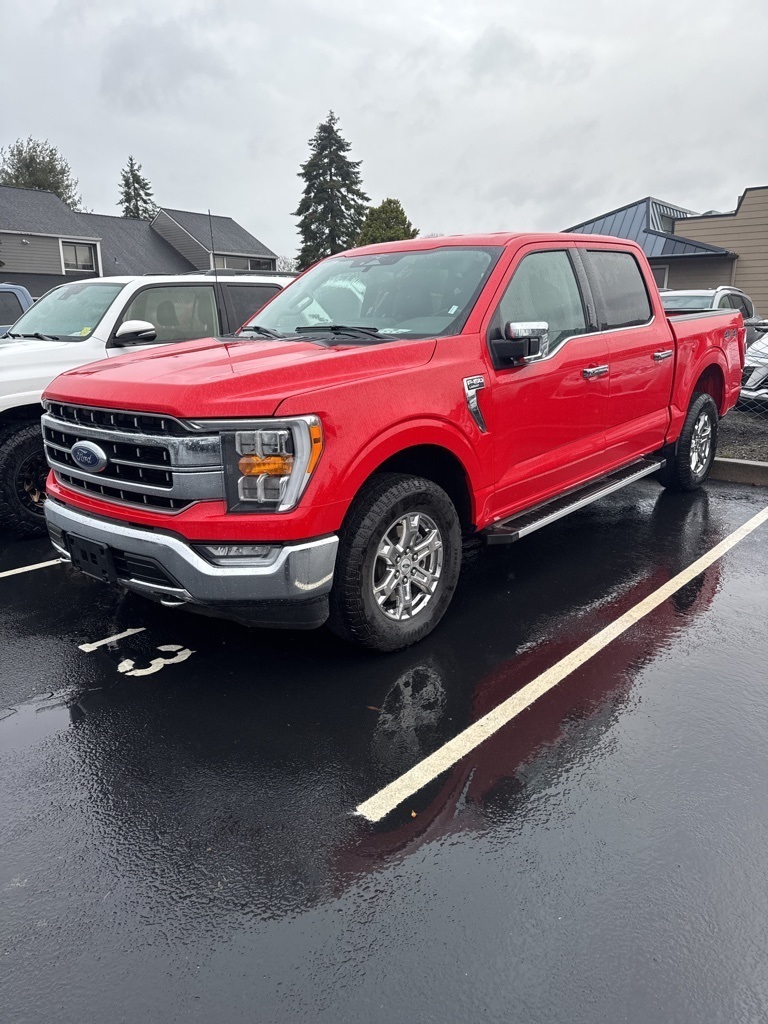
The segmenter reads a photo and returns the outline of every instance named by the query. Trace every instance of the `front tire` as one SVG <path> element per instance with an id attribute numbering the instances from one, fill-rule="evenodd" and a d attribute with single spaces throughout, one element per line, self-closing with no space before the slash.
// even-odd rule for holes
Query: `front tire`
<path id="1" fill-rule="evenodd" d="M 693 491 L 700 487 L 709 475 L 716 454 L 719 415 L 717 407 L 712 397 L 705 393 L 694 394 L 673 455 L 667 459 L 665 467 L 659 471 L 658 478 L 663 487 L 676 491 Z"/>
<path id="2" fill-rule="evenodd" d="M 46 535 L 45 517 L 43 509 L 45 500 L 45 483 L 48 473 L 40 424 L 25 422 L 8 428 L 0 434 L 0 526 L 19 536 L 28 538 Z"/>
<path id="3" fill-rule="evenodd" d="M 363 647 L 382 652 L 398 650 L 419 641 L 436 627 L 453 597 L 461 568 L 462 538 L 458 515 L 448 495 L 435 483 L 424 478 L 398 473 L 382 473 L 373 478 L 360 492 L 348 514 L 341 536 L 330 602 L 329 628 L 343 639 Z"/>

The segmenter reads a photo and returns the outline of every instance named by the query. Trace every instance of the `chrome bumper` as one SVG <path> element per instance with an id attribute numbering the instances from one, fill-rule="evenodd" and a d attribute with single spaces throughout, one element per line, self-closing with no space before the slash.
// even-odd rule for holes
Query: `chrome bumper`
<path id="1" fill-rule="evenodd" d="M 104 545 L 117 552 L 152 559 L 170 578 L 171 586 L 120 575 L 117 579 L 119 585 L 170 604 L 189 603 L 204 606 L 292 601 L 301 602 L 327 595 L 331 589 L 338 542 L 335 535 L 312 541 L 275 545 L 263 560 L 252 560 L 248 565 L 218 566 L 208 561 L 186 542 L 177 537 L 87 515 L 51 499 L 45 503 L 45 512 L 53 544 L 64 562 L 72 559 L 61 534 L 71 534 Z"/>

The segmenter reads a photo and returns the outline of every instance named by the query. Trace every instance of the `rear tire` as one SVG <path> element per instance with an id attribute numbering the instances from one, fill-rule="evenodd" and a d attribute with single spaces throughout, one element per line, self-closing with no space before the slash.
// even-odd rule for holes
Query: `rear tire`
<path id="1" fill-rule="evenodd" d="M 351 507 L 342 530 L 330 600 L 329 628 L 337 635 L 354 644 L 380 652 L 393 651 L 409 646 L 427 636 L 442 618 L 454 594 L 461 566 L 462 538 L 458 515 L 448 495 L 435 483 L 424 478 L 398 473 L 380 473 L 365 485 Z"/>
<path id="2" fill-rule="evenodd" d="M 0 528 L 4 528 L 18 536 L 28 538 L 46 535 L 46 526 L 43 508 L 45 500 L 45 482 L 48 473 L 41 430 L 39 423 L 22 422 L 9 427 L 0 434 Z"/>
<path id="3" fill-rule="evenodd" d="M 658 474 L 659 481 L 665 488 L 676 491 L 693 491 L 700 487 L 709 475 L 716 453 L 719 414 L 713 398 L 707 393 L 696 393 L 693 397 L 673 454 L 668 457 L 666 465 Z"/>

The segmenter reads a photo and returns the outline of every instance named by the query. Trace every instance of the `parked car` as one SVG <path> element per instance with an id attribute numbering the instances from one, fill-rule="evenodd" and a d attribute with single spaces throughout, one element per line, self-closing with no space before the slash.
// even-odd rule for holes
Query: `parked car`
<path id="1" fill-rule="evenodd" d="M 749 349 L 759 336 L 756 326 L 762 322 L 762 318 L 756 312 L 754 304 L 748 295 L 739 289 L 729 286 L 722 286 L 717 288 L 690 290 L 665 290 L 661 292 L 662 303 L 666 311 L 675 313 L 679 311 L 687 312 L 733 308 L 742 313 L 744 323 L 747 328 L 746 343 Z"/>
<path id="2" fill-rule="evenodd" d="M 758 326 L 759 338 L 749 350 L 747 355 L 742 377 L 742 384 L 738 406 L 741 409 L 768 412 L 768 338 L 766 334 L 768 330 L 768 323 L 764 323 L 762 329 Z"/>
<path id="3" fill-rule="evenodd" d="M 137 349 L 233 332 L 293 277 L 273 274 L 236 275 L 219 273 L 166 276 L 114 277 L 73 281 L 51 290 L 14 322 L 0 342 L 0 527 L 26 537 L 45 533 L 43 508 L 47 470 L 40 429 L 40 397 L 45 387 L 63 370 L 124 353 L 126 348 Z"/>
<path id="4" fill-rule="evenodd" d="M 1 338 L 10 327 L 33 303 L 33 298 L 27 289 L 23 286 L 11 283 L 0 283 L 0 336 Z"/>
<path id="5" fill-rule="evenodd" d="M 694 490 L 707 478 L 716 450 L 718 421 L 738 399 L 744 355 L 743 315 L 732 308 L 667 318 L 643 250 L 631 241 L 578 234 L 497 234 L 409 240 L 352 250 L 319 263 L 271 300 L 235 339 L 202 339 L 142 360 L 126 357 L 64 373 L 45 391 L 43 425 L 50 475 L 45 510 L 52 542 L 64 560 L 91 576 L 161 602 L 257 625 L 311 628 L 325 623 L 348 641 L 380 651 L 397 650 L 426 636 L 442 618 L 455 591 L 466 537 L 493 544 L 509 543 L 651 473 L 671 489 Z M 341 300 L 348 319 L 337 318 Z"/>

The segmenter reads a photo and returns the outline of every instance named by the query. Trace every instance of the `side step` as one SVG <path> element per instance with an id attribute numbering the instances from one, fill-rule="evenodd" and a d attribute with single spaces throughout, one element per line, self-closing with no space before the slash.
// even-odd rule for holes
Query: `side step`
<path id="1" fill-rule="evenodd" d="M 571 490 L 552 500 L 487 527 L 482 533 L 488 544 L 511 543 L 612 493 L 662 468 L 666 464 L 663 458 L 648 457 L 639 460 L 608 475 Z"/>

